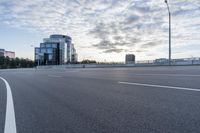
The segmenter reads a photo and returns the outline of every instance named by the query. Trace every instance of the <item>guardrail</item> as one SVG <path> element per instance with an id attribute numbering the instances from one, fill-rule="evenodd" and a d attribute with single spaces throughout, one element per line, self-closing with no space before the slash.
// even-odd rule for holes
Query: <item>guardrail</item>
<path id="1" fill-rule="evenodd" d="M 172 59 L 171 64 L 172 65 L 200 65 L 200 58 L 182 58 L 178 59 Z M 151 65 L 167 65 L 169 64 L 168 59 L 166 59 L 162 58 L 164 59 L 149 60 L 137 61 L 136 64 Z"/>
<path id="2" fill-rule="evenodd" d="M 168 64 L 169 64 L 167 59 L 159 59 L 155 60 L 151 60 L 137 61 L 136 64 L 122 64 L 124 63 L 115 64 L 117 63 L 113 64 L 74 64 L 58 65 L 51 65 L 41 66 L 37 66 L 37 68 L 42 69 L 57 69 L 74 68 L 106 68 L 123 67 L 137 67 L 154 66 L 168 66 Z M 172 66 L 176 66 L 193 65 L 200 65 L 200 58 L 184 58 L 180 59 L 173 59 L 171 63 Z"/>

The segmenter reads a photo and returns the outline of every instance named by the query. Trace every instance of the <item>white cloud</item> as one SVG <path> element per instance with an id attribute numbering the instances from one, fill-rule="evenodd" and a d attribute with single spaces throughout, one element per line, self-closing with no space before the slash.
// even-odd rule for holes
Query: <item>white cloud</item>
<path id="1" fill-rule="evenodd" d="M 89 54 L 86 56 L 92 56 L 99 59 L 99 53 L 105 57 L 116 55 L 117 54 L 108 54 L 115 52 L 123 54 L 134 51 L 137 55 L 148 58 L 148 55 L 155 54 L 152 58 L 155 58 L 159 56 L 167 55 L 167 51 L 164 55 L 160 49 L 167 48 L 168 38 L 168 16 L 166 6 L 163 0 L 30 0 L 0 0 L 0 22 L 9 26 L 31 30 L 36 30 L 47 34 L 58 33 L 71 35 L 79 51 L 79 55 L 83 57 L 84 54 Z M 172 24 L 173 46 L 178 47 L 187 45 L 188 46 L 198 45 L 200 41 L 200 0 L 171 0 L 170 5 L 172 13 Z M 124 57 L 119 58 L 121 61 Z M 91 52 L 84 52 L 89 51 Z"/>

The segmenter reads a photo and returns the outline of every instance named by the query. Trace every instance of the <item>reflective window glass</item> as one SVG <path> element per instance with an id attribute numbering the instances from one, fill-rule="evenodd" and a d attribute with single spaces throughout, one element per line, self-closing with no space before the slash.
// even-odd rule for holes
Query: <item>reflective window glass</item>
<path id="1" fill-rule="evenodd" d="M 53 53 L 53 49 L 52 48 L 48 48 L 47 51 L 47 53 Z"/>

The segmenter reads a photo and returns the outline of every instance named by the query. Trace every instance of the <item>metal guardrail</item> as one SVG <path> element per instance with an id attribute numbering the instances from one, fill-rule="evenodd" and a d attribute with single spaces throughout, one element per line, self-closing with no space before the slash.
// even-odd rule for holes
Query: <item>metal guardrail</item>
<path id="1" fill-rule="evenodd" d="M 115 63 L 101 64 L 74 64 L 58 65 L 53 65 L 41 66 L 37 66 L 37 68 L 42 69 L 57 69 L 74 68 L 106 68 L 123 67 L 135 67 L 156 66 L 168 66 L 169 64 L 168 60 L 163 58 L 163 59 L 152 60 L 148 60 L 138 61 L 134 64 Z M 200 65 L 200 58 L 183 58 L 181 59 L 173 59 L 171 63 L 172 66 L 195 65 Z"/>
<path id="2" fill-rule="evenodd" d="M 200 58 L 182 58 L 178 59 L 172 59 L 171 61 L 171 65 L 200 65 Z M 155 60 L 149 60 L 137 61 L 136 64 L 142 64 L 151 65 L 149 64 L 154 65 L 167 65 L 169 64 L 168 59 L 157 59 Z"/>

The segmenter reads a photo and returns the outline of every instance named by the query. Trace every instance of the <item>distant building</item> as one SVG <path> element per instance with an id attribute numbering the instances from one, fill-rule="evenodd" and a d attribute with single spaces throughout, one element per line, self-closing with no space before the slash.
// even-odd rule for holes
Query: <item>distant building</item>
<path id="1" fill-rule="evenodd" d="M 40 47 L 36 47 L 35 50 L 35 61 L 37 65 L 61 65 L 65 63 L 65 62 L 70 63 L 77 62 L 77 56 L 76 51 L 73 44 L 70 42 L 72 41 L 71 37 L 64 35 L 51 35 L 50 38 L 45 38 L 43 39 L 43 43 L 40 43 Z"/>
<path id="2" fill-rule="evenodd" d="M 70 61 L 71 63 L 76 63 L 78 61 L 78 54 L 76 53 L 76 49 L 74 48 L 74 44 L 72 44 L 72 48 L 71 48 L 71 61 Z M 69 61 L 68 62 L 69 62 Z"/>
<path id="3" fill-rule="evenodd" d="M 135 55 L 133 54 L 127 54 L 125 58 L 125 63 L 128 64 L 135 64 Z"/>
<path id="4" fill-rule="evenodd" d="M 9 51 L 5 51 L 5 52 L 4 56 L 7 57 L 11 58 L 15 58 L 15 52 Z"/>
<path id="5" fill-rule="evenodd" d="M 9 51 L 5 51 L 5 49 L 0 49 L 0 56 L 8 57 L 11 58 L 15 58 L 15 52 Z"/>
<path id="6" fill-rule="evenodd" d="M 0 56 L 4 56 L 5 49 L 4 51 L 4 49 L 0 49 Z"/>
<path id="7" fill-rule="evenodd" d="M 158 58 L 160 59 L 156 59 L 154 62 L 154 64 L 163 65 L 170 63 L 169 62 L 169 60 L 165 58 Z"/>

